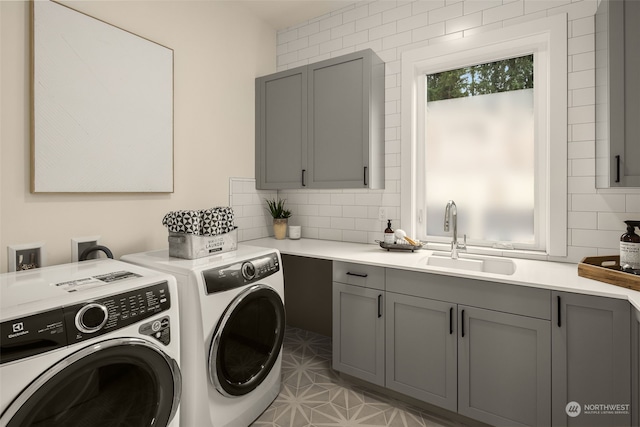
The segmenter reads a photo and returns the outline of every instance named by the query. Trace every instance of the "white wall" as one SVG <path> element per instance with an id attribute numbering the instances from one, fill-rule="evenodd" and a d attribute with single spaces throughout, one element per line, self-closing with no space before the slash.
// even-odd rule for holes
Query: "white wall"
<path id="1" fill-rule="evenodd" d="M 44 241 L 48 265 L 69 262 L 71 258 L 71 237 L 101 235 L 101 243 L 111 248 L 116 257 L 129 253 L 167 246 L 167 232 L 160 222 L 167 211 L 182 209 L 196 209 L 229 204 L 229 178 L 233 176 L 254 176 L 254 77 L 276 71 L 276 32 L 246 11 L 243 5 L 231 2 L 203 1 L 113 1 L 63 2 L 73 8 L 171 48 L 174 53 L 174 194 L 30 194 L 30 17 L 28 1 L 0 1 L 1 80 L 0 175 L 0 271 L 7 271 L 7 246 Z"/>
<path id="2" fill-rule="evenodd" d="M 595 190 L 595 67 L 594 16 L 597 6 L 597 0 L 438 0 L 398 1 L 379 0 L 371 2 L 360 2 L 277 33 L 277 65 L 278 71 L 367 48 L 373 49 L 386 63 L 386 188 L 382 191 L 349 190 L 335 191 L 279 191 L 279 197 L 287 199 L 294 213 L 291 222 L 303 225 L 303 237 L 370 243 L 381 238 L 386 222 L 377 220 L 379 207 L 384 207 L 396 227 L 400 227 L 400 59 L 403 51 L 560 13 L 568 13 L 568 141 L 557 141 L 568 145 L 568 245 L 569 261 L 579 261 L 582 257 L 617 253 L 620 235 L 625 231 L 623 219 L 640 219 L 640 192 L 636 190 Z"/>

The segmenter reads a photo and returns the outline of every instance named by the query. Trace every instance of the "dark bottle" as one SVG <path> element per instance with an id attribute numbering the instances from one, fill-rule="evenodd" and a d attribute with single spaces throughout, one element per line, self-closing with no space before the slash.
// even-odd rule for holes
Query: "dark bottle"
<path id="1" fill-rule="evenodd" d="M 391 227 L 391 221 L 389 218 L 388 222 L 387 227 L 384 231 L 384 243 L 389 244 L 393 244 L 395 241 L 394 232 L 392 228 Z"/>
<path id="2" fill-rule="evenodd" d="M 640 237 L 635 232 L 635 227 L 640 227 L 640 221 L 630 221 L 624 221 L 627 225 L 627 232 L 620 237 L 620 266 L 625 270 L 630 268 L 636 270 L 640 269 Z"/>

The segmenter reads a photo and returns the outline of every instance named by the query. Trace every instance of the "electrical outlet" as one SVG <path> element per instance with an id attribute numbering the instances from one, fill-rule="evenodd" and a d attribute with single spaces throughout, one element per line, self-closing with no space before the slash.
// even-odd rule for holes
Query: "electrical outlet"
<path id="1" fill-rule="evenodd" d="M 44 243 L 40 242 L 27 244 L 8 246 L 8 271 L 10 272 L 33 269 L 43 267 L 45 264 L 45 260 Z"/>
<path id="2" fill-rule="evenodd" d="M 75 262 L 79 261 L 79 258 L 83 251 L 90 247 L 94 246 L 99 245 L 100 236 L 88 236 L 84 237 L 77 237 L 71 239 L 71 261 Z M 94 252 L 89 254 L 87 259 L 94 259 L 98 258 L 98 252 Z"/>
<path id="3" fill-rule="evenodd" d="M 378 219 L 381 221 L 385 221 L 388 219 L 387 216 L 386 209 L 383 207 L 379 207 L 378 215 Z"/>

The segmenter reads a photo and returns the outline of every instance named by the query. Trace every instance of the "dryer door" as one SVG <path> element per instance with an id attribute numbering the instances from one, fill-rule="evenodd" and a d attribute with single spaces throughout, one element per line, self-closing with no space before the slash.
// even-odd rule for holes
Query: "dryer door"
<path id="1" fill-rule="evenodd" d="M 160 348 L 149 342 L 138 338 L 120 338 L 103 341 L 84 348 L 57 363 L 30 384 L 9 406 L 0 419 L 0 425 L 9 427 L 46 426 L 78 427 L 83 426 L 102 427 L 125 426 L 166 426 L 174 416 L 179 403 L 181 391 L 181 376 L 177 363 L 166 355 Z"/>
<path id="2" fill-rule="evenodd" d="M 246 289 L 238 295 L 226 309 L 214 332 L 209 354 L 209 377 L 220 393 L 228 397 L 245 395 L 259 386 L 268 375 L 276 362 L 280 353 L 285 330 L 285 310 L 281 297 L 272 287 L 258 284 Z"/>

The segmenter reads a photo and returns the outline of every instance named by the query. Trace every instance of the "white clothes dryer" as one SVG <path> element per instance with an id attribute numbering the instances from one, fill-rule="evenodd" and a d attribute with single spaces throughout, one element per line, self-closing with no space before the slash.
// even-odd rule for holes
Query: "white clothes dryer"
<path id="1" fill-rule="evenodd" d="M 179 426 L 179 407 L 181 392 L 179 312 L 177 285 L 174 276 L 109 259 L 101 259 L 0 275 L 0 427 L 53 426 L 78 427 L 85 426 L 100 427 Z"/>
<path id="2" fill-rule="evenodd" d="M 181 407 L 181 425 L 186 426 L 211 427 L 247 427 L 273 402 L 279 393 L 281 384 L 281 348 L 285 329 L 284 284 L 280 255 L 277 250 L 239 245 L 237 251 L 191 260 L 168 257 L 168 249 L 123 256 L 121 260 L 172 274 L 177 278 L 181 305 L 183 396 Z"/>

